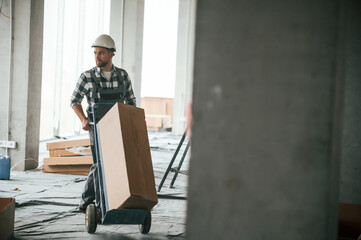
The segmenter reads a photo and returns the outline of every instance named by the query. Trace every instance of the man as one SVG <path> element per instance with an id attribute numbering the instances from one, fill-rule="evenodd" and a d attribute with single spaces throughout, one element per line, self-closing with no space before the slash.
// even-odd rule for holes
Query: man
<path id="1" fill-rule="evenodd" d="M 93 163 L 84 189 L 79 207 L 80 211 L 84 212 L 87 206 L 95 201 L 95 193 L 98 186 L 96 180 L 97 176 L 95 151 L 94 144 L 94 132 L 93 127 L 88 124 L 93 121 L 93 114 L 95 114 L 96 122 L 102 118 L 106 112 L 101 106 L 96 105 L 96 103 L 103 102 L 112 102 L 110 103 L 120 102 L 131 105 L 136 106 L 136 101 L 128 74 L 125 70 L 115 67 L 112 62 L 112 59 L 116 50 L 114 40 L 108 35 L 104 34 L 97 37 L 91 47 L 93 47 L 96 67 L 82 73 L 78 81 L 71 97 L 71 106 L 81 122 L 83 130 L 89 131 L 89 134 L 93 159 Z M 81 103 L 84 97 L 86 96 L 88 106 L 86 110 L 88 116 L 85 116 Z M 99 202 L 98 195 L 96 199 L 97 204 Z M 92 111 L 93 105 L 95 109 L 94 113 Z"/>

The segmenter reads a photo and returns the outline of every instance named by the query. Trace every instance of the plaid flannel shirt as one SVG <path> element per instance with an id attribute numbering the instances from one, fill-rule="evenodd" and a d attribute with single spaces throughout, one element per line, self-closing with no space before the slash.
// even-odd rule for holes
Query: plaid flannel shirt
<path id="1" fill-rule="evenodd" d="M 113 65 L 113 70 L 111 78 L 109 81 L 103 75 L 102 71 L 99 67 L 95 67 L 89 70 L 82 73 L 78 80 L 75 88 L 71 97 L 71 101 L 70 106 L 80 105 L 85 95 L 88 103 L 87 111 L 88 115 L 92 112 L 92 108 L 94 104 L 100 102 L 100 95 L 98 91 L 93 91 L 97 88 L 96 83 L 96 79 L 93 78 L 90 71 L 94 72 L 96 77 L 100 80 L 99 84 L 101 88 L 106 89 L 116 89 L 123 86 L 120 81 L 124 81 L 125 87 L 126 85 L 125 101 L 124 103 L 131 105 L 136 106 L 136 100 L 133 91 L 130 78 L 125 70 L 118 68 Z"/>

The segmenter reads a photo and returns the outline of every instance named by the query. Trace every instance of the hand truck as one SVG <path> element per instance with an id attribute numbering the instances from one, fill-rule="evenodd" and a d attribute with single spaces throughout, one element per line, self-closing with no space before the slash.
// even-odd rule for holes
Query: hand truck
<path id="1" fill-rule="evenodd" d="M 93 203 L 88 205 L 86 209 L 85 218 L 85 223 L 87 231 L 89 234 L 95 233 L 98 223 L 106 225 L 113 224 L 135 224 L 139 225 L 139 230 L 142 234 L 146 234 L 150 231 L 152 218 L 151 216 L 151 212 L 143 209 L 106 209 L 106 201 L 104 196 L 103 173 L 103 160 L 100 154 L 98 134 L 97 125 L 95 114 L 95 106 L 92 107 L 93 115 L 93 122 L 88 124 L 93 125 L 94 129 L 95 151 L 96 152 L 97 168 L 98 177 L 94 181 L 98 183 L 99 199 L 100 204 L 100 209 Z M 115 103 L 97 103 L 98 107 L 104 106 L 108 106 L 109 110 Z"/>

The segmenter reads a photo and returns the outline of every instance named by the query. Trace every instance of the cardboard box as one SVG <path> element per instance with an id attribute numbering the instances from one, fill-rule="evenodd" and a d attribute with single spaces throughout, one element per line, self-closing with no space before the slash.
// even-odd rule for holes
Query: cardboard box
<path id="1" fill-rule="evenodd" d="M 143 97 L 141 100 L 141 106 L 144 110 L 146 115 L 150 114 L 151 115 L 168 115 L 172 116 L 173 114 L 173 98 L 169 98 L 151 97 Z"/>
<path id="2" fill-rule="evenodd" d="M 1 240 L 10 239 L 13 234 L 14 230 L 15 207 L 15 199 L 13 198 L 0 198 L 0 238 Z"/>
<path id="3" fill-rule="evenodd" d="M 339 237 L 343 238 L 358 239 L 358 238 L 361 234 L 361 204 L 354 204 L 340 203 L 339 206 L 339 234 L 338 232 Z"/>
<path id="4" fill-rule="evenodd" d="M 147 128 L 151 130 L 158 130 L 162 129 L 171 128 L 172 127 L 171 118 L 169 115 L 146 115 L 146 120 Z"/>
<path id="5" fill-rule="evenodd" d="M 173 105 L 173 98 L 146 97 L 143 97 L 141 103 L 141 107 L 144 108 L 146 119 L 147 128 L 150 130 L 158 130 L 172 127 Z"/>
<path id="6" fill-rule="evenodd" d="M 122 208 L 139 209 L 149 210 L 158 202 L 155 184 L 154 175 L 151 157 L 147 130 L 146 126 L 144 110 L 133 106 L 117 103 L 109 111 L 97 124 L 99 137 L 101 157 L 103 161 L 103 175 L 105 190 L 105 196 L 107 204 L 107 210 Z"/>

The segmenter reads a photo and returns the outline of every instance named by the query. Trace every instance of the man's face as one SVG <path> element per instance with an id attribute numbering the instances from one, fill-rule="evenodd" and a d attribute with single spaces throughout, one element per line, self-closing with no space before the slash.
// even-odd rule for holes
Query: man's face
<path id="1" fill-rule="evenodd" d="M 112 61 L 111 60 L 114 55 L 114 53 L 105 48 L 99 47 L 95 47 L 94 50 L 94 54 L 96 65 L 101 68 L 107 66 L 108 63 Z"/>

